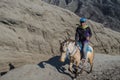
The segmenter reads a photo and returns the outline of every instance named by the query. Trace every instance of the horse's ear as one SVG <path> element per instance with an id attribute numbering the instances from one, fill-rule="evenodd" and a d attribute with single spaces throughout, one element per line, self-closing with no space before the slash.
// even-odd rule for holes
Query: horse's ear
<path id="1" fill-rule="evenodd" d="M 70 36 L 69 32 L 66 32 L 68 36 L 68 38 L 69 40 L 71 36 Z"/>

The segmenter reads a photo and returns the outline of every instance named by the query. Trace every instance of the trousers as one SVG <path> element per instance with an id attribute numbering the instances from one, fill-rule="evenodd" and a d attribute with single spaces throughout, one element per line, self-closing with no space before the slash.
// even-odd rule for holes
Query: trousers
<path id="1" fill-rule="evenodd" d="M 86 59 L 87 53 L 88 41 L 82 42 L 78 41 L 77 43 L 80 48 L 80 51 L 82 55 L 81 54 L 81 59 Z"/>

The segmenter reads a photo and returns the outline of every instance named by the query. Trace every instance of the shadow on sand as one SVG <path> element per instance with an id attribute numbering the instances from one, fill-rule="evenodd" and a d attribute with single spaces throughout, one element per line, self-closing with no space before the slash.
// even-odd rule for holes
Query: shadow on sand
<path id="1" fill-rule="evenodd" d="M 9 71 L 10 71 L 16 68 L 14 66 L 12 63 L 9 63 L 8 67 L 9 65 Z M 0 72 L 0 76 L 1 76 L 5 75 L 8 71 L 3 71 L 5 72 Z"/>
<path id="2" fill-rule="evenodd" d="M 64 63 L 63 63 L 59 61 L 60 57 L 61 56 L 55 56 L 51 58 L 47 61 L 43 61 L 38 64 L 40 68 L 45 68 L 45 64 L 49 64 L 57 69 L 58 72 L 69 76 L 72 78 L 74 78 L 69 74 L 71 73 L 66 72 L 66 70 L 64 66 L 67 64 L 69 64 L 69 60 L 67 58 Z"/>

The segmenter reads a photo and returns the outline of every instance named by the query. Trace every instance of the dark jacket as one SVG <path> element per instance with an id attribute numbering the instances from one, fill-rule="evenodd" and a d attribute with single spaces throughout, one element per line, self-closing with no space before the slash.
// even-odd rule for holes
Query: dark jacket
<path id="1" fill-rule="evenodd" d="M 86 25 L 86 28 L 83 28 L 79 25 L 76 30 L 75 39 L 76 42 L 79 41 L 83 42 L 87 40 L 86 38 L 89 36 L 90 38 L 92 36 L 91 29 L 90 30 L 89 26 Z"/>

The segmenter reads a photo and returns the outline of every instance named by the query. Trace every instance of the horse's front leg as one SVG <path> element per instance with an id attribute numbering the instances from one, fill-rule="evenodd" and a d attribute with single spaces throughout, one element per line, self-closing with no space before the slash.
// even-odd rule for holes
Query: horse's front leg
<path id="1" fill-rule="evenodd" d="M 72 74 L 73 72 L 72 68 L 73 64 L 71 61 L 68 69 Z"/>
<path id="2" fill-rule="evenodd" d="M 73 61 L 72 57 L 70 57 L 70 62 L 68 70 L 72 73 L 73 73 L 72 67 L 73 65 L 74 59 Z"/>
<path id="3" fill-rule="evenodd" d="M 79 67 L 80 61 L 77 61 L 76 63 L 75 74 L 75 79 L 76 79 L 79 73 L 78 71 Z"/>

